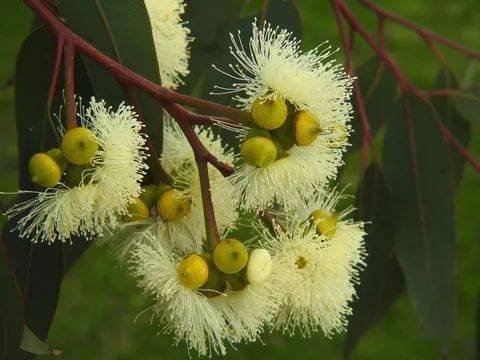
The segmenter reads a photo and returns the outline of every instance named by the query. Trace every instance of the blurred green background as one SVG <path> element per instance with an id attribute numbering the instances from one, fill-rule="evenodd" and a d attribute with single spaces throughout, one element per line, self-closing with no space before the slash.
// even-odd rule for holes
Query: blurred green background
<path id="1" fill-rule="evenodd" d="M 105 248 L 92 245 L 66 277 L 62 289 L 57 313 L 49 337 L 50 343 L 64 351 L 63 359 L 152 359 L 189 357 L 184 347 L 172 348 L 169 336 L 157 335 L 157 327 L 151 326 L 148 312 L 136 317 L 151 304 L 142 294 L 128 274 L 127 269 L 119 267 L 109 256 Z M 480 285 L 480 225 L 478 213 L 480 203 L 479 176 L 467 166 L 457 197 L 458 260 L 457 267 L 458 291 L 456 333 L 450 359 L 474 359 L 476 306 Z M 404 294 L 394 305 L 389 312 L 362 340 L 352 356 L 356 359 L 438 359 L 441 355 L 433 342 L 423 335 L 410 301 Z M 480 2 L 476 0 L 403 0 L 384 0 L 377 3 L 433 30 L 480 51 Z M 342 359 L 343 336 L 339 335 L 330 340 L 318 335 L 310 339 L 292 338 L 274 334 L 265 337 L 265 345 L 242 345 L 237 351 L 229 350 L 228 359 L 283 359 L 298 357 L 305 360 L 319 358 Z M 392 24 L 387 28 L 389 49 L 412 80 L 423 87 L 431 86 L 439 65 L 426 47 L 414 34 Z M 33 17 L 20 0 L 1 0 L 0 5 L 0 84 L 6 83 L 13 74 L 15 58 L 20 45 L 29 30 Z M 1 160 L 0 191 L 15 191 L 17 171 L 13 94 L 13 88 L 0 90 L 0 144 Z M 336 47 L 340 46 L 336 25 L 328 2 L 320 0 L 297 0 L 304 25 L 304 44 L 307 49 L 327 39 Z M 464 57 L 447 50 L 445 53 L 452 67 L 461 78 L 467 63 Z M 372 30 L 376 30 L 376 18 L 359 6 L 349 1 L 360 18 Z M 480 128 L 477 124 L 472 127 L 471 152 L 480 159 Z M 357 40 L 355 61 L 358 66 L 371 55 L 371 51 Z M 358 174 L 354 157 L 343 181 L 356 183 Z M 342 60 L 340 50 L 337 57 Z"/>

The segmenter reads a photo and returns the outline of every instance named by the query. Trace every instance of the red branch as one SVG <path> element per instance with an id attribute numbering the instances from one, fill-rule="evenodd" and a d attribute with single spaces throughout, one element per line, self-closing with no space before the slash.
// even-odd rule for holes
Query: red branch
<path id="1" fill-rule="evenodd" d="M 437 92 L 433 91 L 421 91 L 411 83 L 386 50 L 384 46 L 384 40 L 379 44 L 370 34 L 351 11 L 343 0 L 330 0 L 336 16 L 341 20 L 337 20 L 340 27 L 342 16 L 350 25 L 364 40 L 385 64 L 396 80 L 402 92 L 411 94 L 425 100 L 431 94 L 437 94 L 443 91 L 450 91 L 450 89 L 437 89 Z M 480 57 L 480 53 L 464 47 L 454 42 L 413 24 L 402 18 L 390 13 L 367 0 L 359 0 L 365 5 L 376 13 L 380 21 L 391 20 L 417 32 L 421 37 L 431 45 L 431 49 L 437 57 L 444 58 L 437 51 L 436 47 L 432 45 L 433 41 L 450 47 L 462 53 L 471 57 Z M 441 130 L 448 142 L 453 145 L 457 152 L 468 160 L 479 173 L 480 171 L 477 166 L 478 162 L 461 144 L 449 130 L 441 125 Z M 341 36 L 344 37 L 341 29 L 340 31 Z"/>
<path id="2" fill-rule="evenodd" d="M 67 42 L 65 48 L 65 52 L 64 56 L 65 60 L 65 92 L 66 112 L 67 128 L 72 129 L 77 126 L 76 113 L 75 95 L 74 78 L 74 59 L 75 49 L 73 45 Z"/>
<path id="3" fill-rule="evenodd" d="M 394 22 L 399 24 L 415 32 L 424 39 L 428 39 L 435 42 L 451 48 L 470 57 L 480 58 L 480 52 L 470 49 L 454 41 L 445 38 L 440 35 L 430 31 L 407 20 L 382 8 L 368 0 L 360 0 L 360 2 L 375 13 L 376 13 L 379 18 L 383 19 L 387 19 Z"/>

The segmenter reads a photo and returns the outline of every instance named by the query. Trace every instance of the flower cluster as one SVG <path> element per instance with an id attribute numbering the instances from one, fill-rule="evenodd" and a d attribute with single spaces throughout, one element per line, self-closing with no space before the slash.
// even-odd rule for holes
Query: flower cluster
<path id="1" fill-rule="evenodd" d="M 228 345 L 259 340 L 263 332 L 278 330 L 291 335 L 299 333 L 306 337 L 320 330 L 328 337 L 345 329 L 365 256 L 363 223 L 349 219 L 353 208 L 339 209 L 339 201 L 344 195 L 328 185 L 335 177 L 348 141 L 352 108 L 350 102 L 352 80 L 331 58 L 329 47 L 323 46 L 307 52 L 300 51 L 300 42 L 289 32 L 254 22 L 252 35 L 245 47 L 239 34 L 232 37 L 231 53 L 237 63 L 230 67 L 232 73 L 222 72 L 235 80 L 231 89 L 222 88 L 222 93 L 233 93 L 240 109 L 249 114 L 251 118 L 237 127 L 226 126 L 239 139 L 239 154 L 223 143 L 215 129 L 193 125 L 192 133 L 184 133 L 185 124 L 167 116 L 164 123 L 163 152 L 158 160 L 168 175 L 160 180 L 147 171 L 145 141 L 141 124 L 132 108 L 123 104 L 115 111 L 94 99 L 80 113 L 81 126 L 59 133 L 60 147 L 32 156 L 29 165 L 32 183 L 45 188 L 9 210 L 8 215 L 17 217 L 21 236 L 37 241 L 68 241 L 73 235 L 97 236 L 121 262 L 127 263 L 144 292 L 154 298 L 153 317 L 164 333 L 171 334 L 175 343 L 185 342 L 188 349 L 203 355 L 214 353 L 225 354 Z M 181 0 L 146 0 L 163 84 L 174 89 L 188 72 L 188 30 L 180 18 L 185 6 Z M 192 148 L 185 134 L 196 136 L 210 156 L 236 169 L 234 174 L 226 178 L 213 164 L 199 170 L 198 149 Z M 213 214 L 203 202 L 206 194 L 212 198 Z M 217 228 L 204 228 L 214 222 Z M 205 189 L 205 179 L 209 179 L 209 187 Z"/>

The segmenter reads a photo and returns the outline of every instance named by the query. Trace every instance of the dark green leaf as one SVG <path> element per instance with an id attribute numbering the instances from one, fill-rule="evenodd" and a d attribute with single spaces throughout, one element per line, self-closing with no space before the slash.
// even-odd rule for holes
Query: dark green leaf
<path id="1" fill-rule="evenodd" d="M 29 328 L 25 326 L 23 330 L 23 335 L 21 343 L 21 349 L 29 353 L 37 355 L 47 355 L 58 356 L 62 354 L 61 350 L 55 349 L 48 344 L 39 339 Z"/>
<path id="2" fill-rule="evenodd" d="M 477 85 L 470 88 L 463 90 L 458 90 L 454 92 L 454 96 L 455 106 L 458 112 L 466 119 L 472 122 L 480 121 L 480 85 Z"/>
<path id="3" fill-rule="evenodd" d="M 20 163 L 20 187 L 28 190 L 31 186 L 27 169 L 28 161 L 32 154 L 59 145 L 54 135 L 51 120 L 53 114 L 46 114 L 46 99 L 53 68 L 54 56 L 56 47 L 52 37 L 45 29 L 40 28 L 32 33 L 23 44 L 17 59 L 15 79 L 15 100 L 17 129 Z M 45 338 L 54 315 L 58 298 L 61 280 L 64 273 L 85 249 L 84 242 L 73 248 L 66 249 L 69 245 L 55 244 L 51 246 L 45 245 L 32 245 L 29 239 L 19 239 L 18 232 L 14 230 L 17 222 L 13 218 L 5 227 L 3 237 L 6 249 L 20 287 L 24 301 L 25 322 L 39 337 Z M 90 96 L 91 92 L 86 74 L 81 61 L 77 61 L 76 74 L 77 93 L 84 97 Z M 58 89 L 52 109 L 58 109 L 61 97 L 61 89 Z M 25 200 L 27 196 L 21 196 Z M 63 83 L 60 78 L 59 84 Z"/>
<path id="4" fill-rule="evenodd" d="M 0 282 L 1 286 L 0 295 L 0 359 L 14 359 L 18 358 L 19 348 L 22 336 L 23 322 L 23 315 L 22 302 L 19 289 L 13 271 L 10 266 L 10 261 L 3 245 L 2 239 L 0 237 Z"/>
<path id="5" fill-rule="evenodd" d="M 133 71 L 156 83 L 161 82 L 148 14 L 143 1 L 133 0 L 124 0 L 120 2 L 116 0 L 59 0 L 57 3 L 62 15 L 72 29 L 107 55 L 115 59 Z M 105 99 L 111 106 L 116 106 L 124 100 L 124 94 L 122 89 L 111 73 L 90 59 L 85 59 L 85 64 L 97 98 Z M 162 150 L 163 128 L 161 107 L 145 93 L 137 92 L 139 98 L 142 114 L 150 135 L 158 152 Z"/>
<path id="6" fill-rule="evenodd" d="M 477 301 L 477 310 L 476 329 L 476 335 L 475 339 L 476 347 L 476 356 L 477 360 L 480 359 L 480 291 L 478 292 Z"/>
<path id="7" fill-rule="evenodd" d="M 442 122 L 452 133 L 455 137 L 464 147 L 468 148 L 470 140 L 470 124 L 456 109 L 454 102 L 454 98 L 445 96 L 434 97 L 432 103 L 435 105 L 438 116 Z M 453 89 L 458 88 L 458 82 L 456 79 L 454 74 L 448 69 L 445 68 L 440 70 L 439 74 L 437 75 L 436 88 L 448 88 Z M 458 186 L 462 177 L 465 162 L 465 158 L 462 156 L 449 144 L 450 149 L 455 172 L 455 180 Z"/>
<path id="8" fill-rule="evenodd" d="M 375 57 L 371 59 L 361 66 L 356 71 L 356 75 L 358 79 L 367 115 L 371 133 L 373 137 L 390 118 L 401 116 L 402 109 L 397 97 L 397 87 L 395 79 L 385 67 L 384 62 Z M 359 112 L 355 108 L 355 116 L 352 122 L 353 132 L 350 139 L 352 145 L 349 151 L 355 151 L 360 149 L 362 142 L 363 130 L 359 116 Z"/>
<path id="9" fill-rule="evenodd" d="M 404 289 L 405 285 L 402 273 L 394 252 L 393 230 L 392 221 L 393 215 L 389 191 L 379 165 L 372 163 L 366 172 L 357 194 L 357 220 L 365 221 L 367 260 L 367 264 L 360 276 L 360 284 L 357 289 L 357 297 L 352 306 L 353 314 L 349 321 L 347 336 L 345 344 L 345 356 L 349 354 L 367 330 L 373 326 L 387 311 Z"/>
<path id="10" fill-rule="evenodd" d="M 454 317 L 455 289 L 454 281 L 455 267 L 455 251 L 454 174 L 448 148 L 440 131 L 438 120 L 429 104 L 415 97 L 405 96 L 403 100 L 405 108 L 405 119 L 394 118 L 388 124 L 383 146 L 383 167 L 387 183 L 391 190 L 392 197 L 394 226 L 395 232 L 394 237 L 398 258 L 405 276 L 408 291 L 421 322 L 429 334 L 443 341 L 448 341 L 452 334 Z"/>
<path id="11" fill-rule="evenodd" d="M 237 0 L 223 1 L 225 0 L 186 0 L 187 4 L 185 18 L 188 22 L 188 26 L 191 30 L 191 35 L 194 39 L 191 50 L 190 72 L 188 76 L 185 80 L 185 85 L 181 87 L 180 92 L 191 93 L 204 72 L 209 69 L 211 65 L 223 52 L 224 39 L 231 27 L 231 23 L 236 20 L 243 1 Z"/>

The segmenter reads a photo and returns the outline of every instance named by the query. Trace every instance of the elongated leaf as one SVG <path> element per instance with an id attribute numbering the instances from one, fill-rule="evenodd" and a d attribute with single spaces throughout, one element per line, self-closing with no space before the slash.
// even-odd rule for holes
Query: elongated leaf
<path id="1" fill-rule="evenodd" d="M 404 289 L 405 285 L 402 273 L 394 252 L 393 229 L 393 214 L 391 206 L 391 197 L 379 165 L 373 163 L 367 170 L 357 193 L 357 220 L 365 221 L 367 260 L 367 266 L 360 276 L 360 284 L 357 289 L 357 298 L 352 306 L 353 314 L 349 321 L 347 336 L 345 344 L 345 356 L 350 353 L 366 331 L 376 323 L 387 311 Z"/>
<path id="2" fill-rule="evenodd" d="M 359 83 L 363 100 L 367 114 L 371 134 L 373 137 L 390 118 L 401 116 L 402 108 L 397 96 L 397 88 L 396 81 L 391 74 L 385 67 L 384 62 L 375 57 L 371 59 L 357 69 L 356 73 Z M 350 138 L 351 146 L 349 151 L 356 151 L 361 147 L 363 134 L 363 129 L 358 110 L 356 110 L 354 119 L 352 121 L 353 132 Z"/>
<path id="3" fill-rule="evenodd" d="M 61 355 L 62 351 L 54 348 L 50 345 L 44 342 L 37 337 L 28 327 L 24 327 L 22 339 L 21 344 L 21 349 L 31 354 L 38 355 L 50 355 L 57 356 Z"/>
<path id="4" fill-rule="evenodd" d="M 433 99 L 433 103 L 436 109 L 436 113 L 442 122 L 452 133 L 455 137 L 464 147 L 468 148 L 470 140 L 470 124 L 458 111 L 455 105 L 455 97 L 440 96 Z M 436 86 L 438 88 L 448 88 L 453 89 L 458 88 L 459 84 L 453 73 L 448 69 L 445 68 L 440 70 L 439 74 L 437 75 Z M 449 145 L 455 170 L 455 180 L 457 185 L 459 184 L 462 177 L 466 159 L 458 153 L 451 145 Z"/>
<path id="5" fill-rule="evenodd" d="M 420 320 L 429 334 L 445 342 L 451 337 L 454 317 L 455 289 L 454 283 L 455 263 L 455 252 L 454 175 L 449 151 L 439 129 L 439 123 L 430 105 L 414 97 L 407 96 L 403 99 L 405 107 L 405 118 L 390 121 L 385 135 L 383 151 L 383 168 L 388 185 L 391 189 L 394 215 L 395 244 L 399 260 L 406 279 L 407 288 Z"/>
<path id="6" fill-rule="evenodd" d="M 472 122 L 476 122 L 480 121 L 480 85 L 477 85 L 470 88 L 463 90 L 459 90 L 454 93 L 455 105 L 457 111 L 466 119 Z"/>
<path id="7" fill-rule="evenodd" d="M 475 351 L 476 349 L 476 358 L 477 360 L 480 359 L 480 291 L 478 292 L 477 301 L 477 309 L 476 328 L 476 335 L 475 339 L 476 345 Z"/>
<path id="8" fill-rule="evenodd" d="M 231 28 L 231 23 L 237 19 L 243 1 L 237 0 L 226 1 L 222 0 L 187 0 L 185 18 L 191 31 L 191 35 L 194 39 L 191 50 L 190 73 L 185 81 L 185 85 L 180 88 L 181 92 L 189 93 L 193 90 L 201 76 L 210 66 L 223 52 L 224 37 Z"/>
<path id="9" fill-rule="evenodd" d="M 107 55 L 117 60 L 128 68 L 156 83 L 161 82 L 148 14 L 143 1 L 133 0 L 85 0 L 81 1 L 73 0 L 59 0 L 57 4 L 62 15 L 72 29 Z M 125 100 L 123 90 L 111 73 L 90 59 L 84 59 L 87 69 L 96 97 L 107 100 L 110 106 L 116 106 Z M 162 112 L 161 107 L 146 94 L 137 92 L 139 99 L 142 113 L 150 135 L 159 153 L 162 148 L 163 131 Z"/>
<path id="10" fill-rule="evenodd" d="M 13 269 L 10 268 L 9 260 L 1 238 L 0 239 L 0 282 L 1 286 L 0 297 L 0 359 L 14 359 L 18 358 L 23 326 L 23 315 L 22 302 L 19 289 L 14 276 Z"/>
<path id="11" fill-rule="evenodd" d="M 47 93 L 53 68 L 54 56 L 56 46 L 50 34 L 45 29 L 41 28 L 32 33 L 23 44 L 17 59 L 15 81 L 15 101 L 20 164 L 20 185 L 22 189 L 32 189 L 27 168 L 29 158 L 35 153 L 59 145 L 54 135 L 51 119 L 53 115 L 45 113 Z M 61 280 L 65 269 L 69 268 L 86 247 L 84 242 L 73 249 L 64 250 L 62 244 L 46 245 L 32 245 L 29 239 L 20 239 L 16 230 L 16 218 L 8 222 L 3 232 L 3 238 L 7 252 L 17 278 L 22 296 L 26 323 L 40 338 L 45 338 L 54 315 L 59 293 Z M 81 61 L 77 61 L 76 73 L 78 94 L 87 98 L 91 92 L 86 74 Z M 60 103 L 61 93 L 59 88 L 52 109 L 57 109 Z M 63 256 L 65 251 L 70 256 Z M 22 196 L 23 201 L 29 197 Z M 60 85 L 63 79 L 59 79 Z"/>

